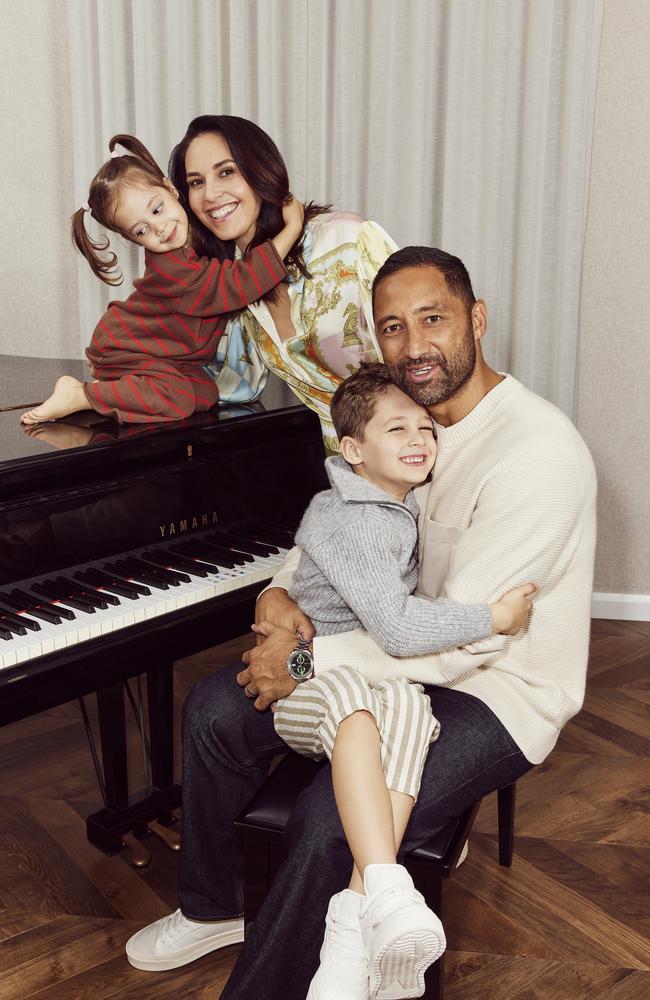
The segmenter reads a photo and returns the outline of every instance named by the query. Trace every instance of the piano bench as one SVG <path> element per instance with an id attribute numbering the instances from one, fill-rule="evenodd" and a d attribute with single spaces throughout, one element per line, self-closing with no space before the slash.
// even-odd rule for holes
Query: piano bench
<path id="1" fill-rule="evenodd" d="M 323 764 L 290 752 L 273 772 L 236 821 L 244 856 L 245 876 L 245 921 L 246 927 L 255 919 L 273 879 L 285 856 L 283 841 L 284 830 L 296 800 L 301 792 L 308 787 Z M 453 873 L 480 806 L 480 799 L 422 845 L 404 857 L 404 863 L 428 905 L 442 919 L 442 881 Z M 510 867 L 512 860 L 514 832 L 515 788 L 514 783 L 498 790 L 499 864 Z M 424 999 L 429 1000 L 442 1000 L 444 987 L 444 954 L 426 973 Z"/>

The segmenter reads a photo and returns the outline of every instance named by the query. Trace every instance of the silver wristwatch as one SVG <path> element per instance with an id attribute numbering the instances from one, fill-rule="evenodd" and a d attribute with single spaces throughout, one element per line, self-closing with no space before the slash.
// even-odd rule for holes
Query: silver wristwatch
<path id="1" fill-rule="evenodd" d="M 314 660 L 311 648 L 311 640 L 299 639 L 297 647 L 289 655 L 287 661 L 287 669 L 289 674 L 296 682 L 301 683 L 311 678 L 314 673 Z"/>

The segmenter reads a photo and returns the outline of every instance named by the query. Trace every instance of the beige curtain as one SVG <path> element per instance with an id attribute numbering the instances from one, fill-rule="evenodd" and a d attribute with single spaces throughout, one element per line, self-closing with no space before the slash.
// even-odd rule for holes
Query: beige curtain
<path id="1" fill-rule="evenodd" d="M 330 202 L 379 220 L 398 242 L 435 244 L 463 257 L 490 312 L 488 358 L 572 413 L 574 400 L 579 294 L 602 0 L 299 0 L 22 0 L 0 0 L 3 23 L 0 91 L 6 131 L 0 162 L 10 239 L 2 240 L 0 283 L 5 319 L 4 352 L 30 356 L 79 357 L 111 292 L 103 288 L 69 246 L 67 217 L 86 197 L 89 180 L 107 154 L 106 140 L 116 131 L 134 131 L 163 163 L 191 118 L 202 113 L 233 113 L 254 119 L 274 137 L 287 161 L 296 194 Z M 138 272 L 138 253 L 118 243 L 118 253 L 129 277 Z"/>

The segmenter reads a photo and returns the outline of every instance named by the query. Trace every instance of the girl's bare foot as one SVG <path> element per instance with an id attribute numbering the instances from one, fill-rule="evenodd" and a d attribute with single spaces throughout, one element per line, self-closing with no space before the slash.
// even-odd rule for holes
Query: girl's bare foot
<path id="1" fill-rule="evenodd" d="M 21 422 L 26 425 L 32 425 L 40 422 L 55 420 L 81 410 L 92 409 L 83 390 L 83 384 L 72 376 L 64 375 L 57 380 L 53 392 L 50 397 L 37 407 L 21 415 Z"/>

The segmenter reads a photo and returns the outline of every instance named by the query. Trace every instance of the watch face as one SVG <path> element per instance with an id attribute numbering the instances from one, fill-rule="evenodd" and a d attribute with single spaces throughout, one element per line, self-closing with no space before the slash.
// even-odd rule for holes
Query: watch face
<path id="1" fill-rule="evenodd" d="M 295 650 L 289 655 L 287 664 L 290 674 L 297 680 L 307 677 L 311 674 L 313 667 L 313 660 L 310 652 L 299 648 Z"/>

